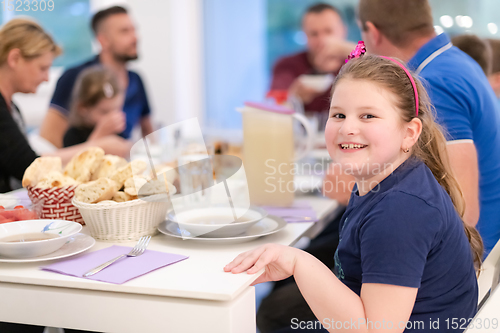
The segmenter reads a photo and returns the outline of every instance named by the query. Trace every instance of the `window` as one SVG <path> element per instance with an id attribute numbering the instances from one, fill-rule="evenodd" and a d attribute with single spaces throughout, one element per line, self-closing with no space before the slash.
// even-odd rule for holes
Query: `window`
<path id="1" fill-rule="evenodd" d="M 62 66 L 67 67 L 79 62 L 90 57 L 92 53 L 91 40 L 92 38 L 89 24 L 91 16 L 89 9 L 89 0 L 25 0 L 21 2 L 20 0 L 2 0 L 1 7 L 2 14 L 0 18 L 2 24 L 15 17 L 20 16 L 25 16 L 30 17 L 37 21 L 45 30 L 51 34 L 56 41 L 63 49 L 64 53 L 54 61 L 54 66 Z M 6 5 L 11 5 L 10 9 Z"/>

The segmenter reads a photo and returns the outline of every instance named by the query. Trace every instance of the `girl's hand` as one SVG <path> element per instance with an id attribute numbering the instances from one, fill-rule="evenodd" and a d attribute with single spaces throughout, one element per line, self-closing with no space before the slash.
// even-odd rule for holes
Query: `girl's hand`
<path id="1" fill-rule="evenodd" d="M 357 45 L 347 40 L 335 37 L 333 38 L 329 38 L 318 53 L 312 59 L 314 67 L 317 70 L 325 73 L 329 73 L 338 71 L 345 62 L 345 60 L 350 53 Z"/>
<path id="2" fill-rule="evenodd" d="M 300 254 L 300 250 L 291 247 L 275 244 L 267 244 L 254 250 L 245 252 L 239 255 L 230 263 L 224 267 L 224 271 L 236 274 L 245 271 L 249 274 L 255 274 L 263 268 L 265 268 L 265 272 L 251 284 L 253 285 L 264 282 L 281 280 L 293 275 L 296 262 Z"/>
<path id="3" fill-rule="evenodd" d="M 92 138 L 94 139 L 114 134 L 118 134 L 124 131 L 126 127 L 126 118 L 124 112 L 112 112 L 107 114 L 100 119 L 96 125 L 92 133 Z"/>

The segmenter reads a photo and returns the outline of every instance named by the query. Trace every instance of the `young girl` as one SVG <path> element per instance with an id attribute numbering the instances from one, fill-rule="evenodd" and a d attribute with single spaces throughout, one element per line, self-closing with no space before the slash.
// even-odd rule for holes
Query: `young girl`
<path id="1" fill-rule="evenodd" d="M 461 332 L 477 311 L 478 290 L 475 271 L 479 266 L 482 253 L 482 242 L 476 230 L 464 224 L 461 217 L 464 210 L 463 198 L 447 162 L 444 137 L 435 121 L 429 100 L 423 87 L 400 62 L 390 58 L 371 56 L 363 56 L 349 61 L 341 70 L 334 85 L 329 118 L 326 127 L 327 148 L 334 162 L 339 163 L 344 170 L 350 170 L 357 181 L 341 223 L 340 241 L 335 257 L 334 273 L 311 255 L 295 248 L 271 244 L 241 254 L 223 269 L 228 272 L 253 274 L 266 269 L 254 283 L 280 280 L 293 275 L 302 294 L 319 321 L 325 328 L 336 332 L 371 331 L 410 332 Z M 306 327 L 305 323 L 291 323 L 291 331 Z"/>
<path id="2" fill-rule="evenodd" d="M 66 147 L 85 142 L 90 139 L 95 139 L 115 134 L 121 133 L 126 127 L 125 113 L 122 111 L 124 99 L 124 95 L 119 85 L 117 77 L 112 71 L 101 66 L 94 66 L 82 72 L 77 80 L 73 93 L 71 111 L 69 120 L 70 126 L 64 137 L 63 141 L 64 147 Z"/>

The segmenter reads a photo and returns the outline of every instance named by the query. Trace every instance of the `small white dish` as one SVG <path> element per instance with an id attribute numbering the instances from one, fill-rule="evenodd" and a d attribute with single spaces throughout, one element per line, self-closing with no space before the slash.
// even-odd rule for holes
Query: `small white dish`
<path id="1" fill-rule="evenodd" d="M 39 220 L 29 220 L 5 223 L 0 225 L 0 256 L 11 258 L 31 258 L 45 255 L 55 251 L 62 247 L 68 240 L 72 236 L 80 232 L 83 227 L 78 223 L 70 221 L 60 220 L 41 219 Z M 40 240 L 33 240 L 21 242 L 17 241 L 12 241 L 16 238 L 23 238 L 28 239 L 42 239 Z M 44 239 L 41 238 L 49 235 L 54 238 Z"/>
<path id="2" fill-rule="evenodd" d="M 20 202 L 19 198 L 14 195 L 10 194 L 11 195 L 5 194 L 0 194 L 0 206 L 2 206 L 6 209 L 12 209 L 16 206 L 20 204 L 19 202 Z"/>
<path id="3" fill-rule="evenodd" d="M 8 258 L 0 256 L 0 262 L 11 263 L 25 263 L 46 261 L 60 259 L 76 255 L 81 253 L 93 247 L 96 242 L 95 239 L 88 235 L 79 233 L 68 239 L 66 244 L 65 244 L 59 249 L 49 254 L 42 256 L 31 258 L 20 259 Z"/>
<path id="4" fill-rule="evenodd" d="M 323 92 L 327 90 L 332 84 L 334 80 L 334 76 L 332 74 L 328 74 L 308 75 L 304 74 L 299 76 L 299 79 L 302 84 L 307 87 L 319 92 Z"/>
<path id="5" fill-rule="evenodd" d="M 193 207 L 188 207 L 174 212 L 173 210 L 167 213 L 167 219 L 178 224 L 180 229 L 185 231 L 194 236 L 212 237 L 216 238 L 237 236 L 243 233 L 255 224 L 267 216 L 267 212 L 261 208 L 253 206 L 247 209 L 243 208 L 235 207 L 234 210 L 229 207 L 216 206 L 214 207 L 205 207 L 201 208 Z M 236 222 L 233 213 L 236 214 L 237 219 Z"/>
<path id="6" fill-rule="evenodd" d="M 287 222 L 279 217 L 270 215 L 255 224 L 242 234 L 237 236 L 216 238 L 199 236 L 200 237 L 195 237 L 187 231 L 182 231 L 179 227 L 177 223 L 168 220 L 161 223 L 158 228 L 160 232 L 168 236 L 192 241 L 208 243 L 227 244 L 232 244 L 245 242 L 253 240 L 263 236 L 265 236 L 276 233 L 286 227 Z"/>

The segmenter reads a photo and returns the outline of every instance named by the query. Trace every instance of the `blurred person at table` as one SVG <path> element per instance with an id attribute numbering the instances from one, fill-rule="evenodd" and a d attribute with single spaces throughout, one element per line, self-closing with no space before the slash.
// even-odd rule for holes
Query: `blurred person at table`
<path id="1" fill-rule="evenodd" d="M 323 124 L 319 124 L 320 129 L 325 126 L 329 107 L 330 90 L 331 85 L 322 90 L 310 87 L 301 79 L 301 75 L 328 74 L 336 74 L 344 62 L 344 60 L 352 49 L 354 44 L 345 41 L 347 30 L 339 10 L 330 4 L 319 3 L 309 7 L 305 12 L 302 18 L 302 29 L 307 38 L 307 50 L 279 59 L 273 68 L 272 79 L 270 90 L 287 90 L 289 95 L 295 96 L 302 102 L 307 113 L 312 112 L 324 120 Z M 326 45 L 330 46 L 328 54 L 323 51 Z"/>
<path id="2" fill-rule="evenodd" d="M 38 156 L 29 145 L 22 115 L 12 99 L 14 93 L 35 93 L 39 84 L 48 80 L 48 73 L 53 61 L 61 52 L 60 47 L 56 45 L 51 37 L 44 31 L 42 27 L 33 21 L 19 18 L 11 20 L 0 29 L 0 157 L 0 193 L 6 192 L 19 187 L 25 170 Z M 117 136 L 107 136 L 90 140 L 86 143 L 44 154 L 46 156 L 60 156 L 64 165 L 79 151 L 92 146 L 100 146 L 108 153 L 123 156 L 129 155 L 131 144 L 126 140 Z"/>
<path id="3" fill-rule="evenodd" d="M 469 34 L 465 34 L 463 35 L 459 35 L 452 38 L 451 39 L 452 44 L 467 54 L 478 63 L 481 67 L 486 76 L 488 76 L 491 74 L 492 60 L 492 52 L 491 47 L 488 41 L 482 39 L 475 35 Z"/>
<path id="4" fill-rule="evenodd" d="M 465 34 L 451 38 L 452 43 L 470 56 L 480 65 L 488 79 L 490 85 L 498 99 L 500 96 L 500 40 L 494 39 L 481 39 L 474 35 Z"/>
<path id="5" fill-rule="evenodd" d="M 492 54 L 491 65 L 491 73 L 489 73 L 488 78 L 489 82 L 495 93 L 498 99 L 500 96 L 500 39 L 486 39 L 491 49 Z"/>
<path id="6" fill-rule="evenodd" d="M 9 191 L 21 181 L 25 169 L 38 157 L 28 143 L 21 113 L 12 100 L 13 93 L 35 93 L 38 86 L 44 81 L 48 81 L 48 73 L 54 59 L 61 53 L 61 49 L 43 29 L 40 25 L 30 20 L 18 18 L 10 21 L 0 29 L 0 169 L 0 193 Z M 130 145 L 122 138 L 107 137 L 84 144 L 58 150 L 47 155 L 60 156 L 64 163 L 70 160 L 74 154 L 93 145 L 101 145 L 110 153 L 125 155 L 130 149 Z M 34 332 L 43 332 L 44 327 L 0 322 L 0 332 L 4 333 L 17 332 L 29 333 Z"/>
<path id="7" fill-rule="evenodd" d="M 98 12 L 93 16 L 91 26 L 96 38 L 101 46 L 101 53 L 90 60 L 78 66 L 66 70 L 58 80 L 51 104 L 40 129 L 40 135 L 57 147 L 61 147 L 63 143 L 63 138 L 68 128 L 71 98 L 71 94 L 78 76 L 83 70 L 89 67 L 100 64 L 114 71 L 125 94 L 123 110 L 126 116 L 126 126 L 119 136 L 128 139 L 134 127 L 140 125 L 143 137 L 153 132 L 150 114 L 150 109 L 145 89 L 140 76 L 136 73 L 127 69 L 127 62 L 138 59 L 137 46 L 137 39 L 135 27 L 126 9 L 119 6 L 114 6 Z M 107 134 L 115 134 L 115 127 L 97 126 L 96 128 L 107 129 Z"/>
<path id="8" fill-rule="evenodd" d="M 64 147 L 68 147 L 91 140 L 107 136 L 109 133 L 118 134 L 122 132 L 125 128 L 125 115 L 122 110 L 123 106 L 124 96 L 114 72 L 100 65 L 96 65 L 85 70 L 81 73 L 74 88 L 69 119 L 70 126 L 65 135 L 63 141 Z"/>

